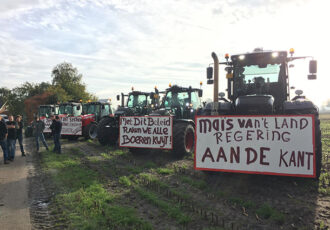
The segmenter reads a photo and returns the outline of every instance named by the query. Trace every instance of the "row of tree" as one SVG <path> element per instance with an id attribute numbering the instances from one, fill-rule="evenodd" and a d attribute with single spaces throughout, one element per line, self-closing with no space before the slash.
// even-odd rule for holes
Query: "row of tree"
<path id="1" fill-rule="evenodd" d="M 0 107 L 3 103 L 7 102 L 7 108 L 10 114 L 24 114 L 24 102 L 28 99 L 34 97 L 46 98 L 43 102 L 46 104 L 54 104 L 60 102 L 73 101 L 77 101 L 81 100 L 85 101 L 90 100 L 96 100 L 97 98 L 92 94 L 87 92 L 86 86 L 82 81 L 82 74 L 79 73 L 77 68 L 76 68 L 70 63 L 64 62 L 59 64 L 53 68 L 51 73 L 52 79 L 52 83 L 46 82 L 36 83 L 32 83 L 26 82 L 19 86 L 12 89 L 8 89 L 7 87 L 0 87 Z"/>

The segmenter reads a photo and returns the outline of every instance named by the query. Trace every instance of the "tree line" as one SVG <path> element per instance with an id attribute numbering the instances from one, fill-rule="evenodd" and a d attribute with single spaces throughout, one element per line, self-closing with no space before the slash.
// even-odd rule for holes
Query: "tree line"
<path id="1" fill-rule="evenodd" d="M 51 83 L 49 82 L 33 83 L 26 82 L 21 85 L 16 87 L 12 89 L 5 87 L 0 87 L 0 107 L 3 103 L 7 102 L 7 109 L 9 113 L 14 114 L 25 114 L 24 106 L 25 106 L 24 102 L 28 99 L 40 96 L 43 100 L 43 104 L 55 104 L 59 102 L 73 101 L 77 101 L 81 100 L 85 101 L 90 100 L 97 100 L 96 96 L 92 94 L 87 92 L 86 86 L 82 81 L 82 74 L 77 71 L 79 70 L 70 63 L 64 62 L 57 65 L 52 69 L 51 74 L 52 79 Z"/>

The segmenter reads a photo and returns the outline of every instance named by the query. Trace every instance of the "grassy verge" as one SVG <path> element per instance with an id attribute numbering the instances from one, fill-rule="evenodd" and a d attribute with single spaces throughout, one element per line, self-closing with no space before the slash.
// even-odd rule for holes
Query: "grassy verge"
<path id="1" fill-rule="evenodd" d="M 71 149 L 65 154 L 59 155 L 49 152 L 43 152 L 43 171 L 50 174 L 52 180 L 58 190 L 58 192 L 53 199 L 57 207 L 59 207 L 62 215 L 68 225 L 68 229 L 152 229 L 151 223 L 141 220 L 133 208 L 119 205 L 116 201 L 121 199 L 108 192 L 104 187 L 104 181 L 99 180 L 99 176 L 96 172 L 84 167 L 81 161 L 81 155 L 77 149 Z"/>

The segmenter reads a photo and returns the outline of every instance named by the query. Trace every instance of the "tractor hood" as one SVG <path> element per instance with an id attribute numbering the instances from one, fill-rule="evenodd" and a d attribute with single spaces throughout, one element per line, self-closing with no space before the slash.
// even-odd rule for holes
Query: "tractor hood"
<path id="1" fill-rule="evenodd" d="M 130 116 L 134 115 L 134 111 L 130 108 L 126 107 L 121 107 L 115 112 L 115 116 Z"/>
<path id="2" fill-rule="evenodd" d="M 235 103 L 236 111 L 239 114 L 272 114 L 274 109 L 274 100 L 273 96 L 269 95 L 247 95 L 245 96 L 240 96 L 236 99 Z"/>
<path id="3" fill-rule="evenodd" d="M 150 116 L 169 116 L 170 114 L 170 112 L 164 108 L 163 108 L 156 110 L 151 113 Z"/>

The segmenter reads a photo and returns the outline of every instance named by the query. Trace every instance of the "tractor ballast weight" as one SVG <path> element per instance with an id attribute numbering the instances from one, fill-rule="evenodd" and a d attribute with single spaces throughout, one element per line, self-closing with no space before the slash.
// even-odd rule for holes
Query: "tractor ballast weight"
<path id="1" fill-rule="evenodd" d="M 316 164 L 316 177 L 320 177 L 322 153 L 322 147 L 320 125 L 319 114 L 317 106 L 303 96 L 301 90 L 296 91 L 296 96 L 290 99 L 290 90 L 288 68 L 293 67 L 287 63 L 299 59 L 312 58 L 310 57 L 293 57 L 294 49 L 290 50 L 290 57 L 286 51 L 264 51 L 261 49 L 255 49 L 254 52 L 229 56 L 226 54 L 226 62 L 219 62 L 215 52 L 211 55 L 214 61 L 214 72 L 212 67 L 207 67 L 207 79 L 210 84 L 214 83 L 214 100 L 206 105 L 202 113 L 204 115 L 296 115 L 313 114 L 315 118 L 315 142 Z M 227 80 L 227 98 L 224 97 L 224 93 L 218 93 L 218 65 L 225 65 L 226 76 Z M 309 66 L 310 73 L 307 79 L 316 79 L 317 63 L 315 60 L 311 60 Z M 219 94 L 220 98 L 216 98 Z"/>
<path id="2" fill-rule="evenodd" d="M 202 108 L 202 104 L 200 98 L 202 95 L 202 89 L 200 89 L 189 87 L 182 87 L 175 85 L 167 89 L 166 89 L 162 104 L 159 109 L 152 112 L 150 116 L 173 116 L 173 134 L 172 138 L 173 142 L 173 148 L 172 152 L 175 157 L 180 158 L 187 154 L 191 154 L 194 150 L 195 122 L 194 117 L 200 113 Z"/>
<path id="3" fill-rule="evenodd" d="M 103 117 L 100 121 L 97 126 L 97 137 L 101 145 L 109 145 L 113 146 L 117 143 L 119 135 L 119 121 L 121 116 L 142 116 L 147 115 L 155 108 L 159 107 L 159 98 L 158 91 L 155 87 L 155 92 L 150 92 L 132 91 L 126 95 L 122 93 L 121 96 L 117 94 L 117 101 L 121 100 L 121 106 L 115 111 L 114 115 L 110 116 Z M 127 97 L 127 101 L 126 106 L 124 105 L 125 97 Z"/>

